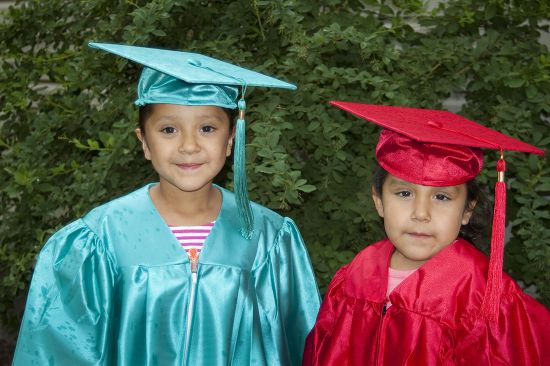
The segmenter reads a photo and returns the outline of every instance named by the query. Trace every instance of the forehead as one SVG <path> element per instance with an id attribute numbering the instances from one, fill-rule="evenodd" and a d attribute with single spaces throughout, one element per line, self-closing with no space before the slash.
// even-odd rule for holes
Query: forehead
<path id="1" fill-rule="evenodd" d="M 212 118 L 219 119 L 223 121 L 227 120 L 229 117 L 225 109 L 217 106 L 192 106 L 173 104 L 150 104 L 143 108 L 147 108 L 147 119 L 171 119 L 178 120 L 195 119 Z"/>

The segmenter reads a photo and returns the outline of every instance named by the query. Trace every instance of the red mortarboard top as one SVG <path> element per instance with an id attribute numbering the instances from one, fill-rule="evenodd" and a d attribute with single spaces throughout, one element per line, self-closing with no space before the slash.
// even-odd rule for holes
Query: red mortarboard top
<path id="1" fill-rule="evenodd" d="M 480 148 L 484 148 L 500 150 L 501 157 L 497 165 L 499 180 L 496 185 L 491 244 L 491 252 L 486 292 L 481 307 L 480 314 L 493 321 L 497 320 L 501 289 L 502 265 L 504 246 L 506 191 L 503 173 L 506 167 L 502 156 L 504 149 L 544 155 L 544 151 L 533 146 L 447 111 L 356 103 L 336 101 L 330 101 L 332 105 L 383 127 L 376 150 L 377 159 L 380 165 L 391 174 L 412 183 L 433 186 L 450 186 L 464 183 L 472 179 L 480 172 L 483 162 L 483 156 Z"/>
<path id="2" fill-rule="evenodd" d="M 332 101 L 331 104 L 342 109 L 385 128 L 381 134 L 376 151 L 378 160 L 381 166 L 393 175 L 414 183 L 433 186 L 448 186 L 462 184 L 474 178 L 480 171 L 483 163 L 482 154 L 479 148 L 486 148 L 500 150 L 514 150 L 543 155 L 544 151 L 448 111 L 364 104 Z"/>
<path id="3" fill-rule="evenodd" d="M 448 111 L 404 107 L 376 105 L 336 101 L 331 101 L 330 104 L 383 127 L 399 133 L 419 142 L 427 142 L 443 144 L 459 145 L 482 148 L 510 150 L 544 155 L 544 151 L 538 148 L 501 133 Z"/>

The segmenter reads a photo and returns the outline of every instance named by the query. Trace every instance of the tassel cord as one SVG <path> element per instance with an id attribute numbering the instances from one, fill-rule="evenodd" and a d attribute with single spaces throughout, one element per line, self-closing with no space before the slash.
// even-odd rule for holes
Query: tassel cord
<path id="1" fill-rule="evenodd" d="M 248 192 L 246 174 L 245 136 L 245 122 L 243 118 L 238 118 L 236 125 L 234 155 L 234 189 L 237 201 L 237 206 L 241 223 L 241 234 L 248 239 L 252 236 L 253 226 L 253 217 L 250 203 L 248 197 Z"/>
<path id="2" fill-rule="evenodd" d="M 487 285 L 481 309 L 481 314 L 490 321 L 496 321 L 498 317 L 500 298 L 502 283 L 502 277 L 504 250 L 505 234 L 506 206 L 506 184 L 504 180 L 505 163 L 501 154 L 501 158 L 497 164 L 498 180 L 495 187 L 495 199 L 492 228 L 491 245 L 489 267 L 487 281 Z"/>

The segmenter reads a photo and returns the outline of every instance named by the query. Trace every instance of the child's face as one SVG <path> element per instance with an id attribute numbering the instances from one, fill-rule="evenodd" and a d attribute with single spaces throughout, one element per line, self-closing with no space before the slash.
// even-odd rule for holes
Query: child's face
<path id="1" fill-rule="evenodd" d="M 160 184 L 187 192 L 194 192 L 205 188 L 209 188 L 214 178 L 223 168 L 226 158 L 230 155 L 233 138 L 228 117 L 222 108 L 211 106 L 187 106 L 171 104 L 156 104 L 145 124 L 145 134 L 138 128 L 136 133 L 141 142 L 146 159 L 151 161 L 160 178 Z"/>
<path id="2" fill-rule="evenodd" d="M 433 187 L 410 183 L 388 174 L 382 188 L 382 197 L 378 196 L 373 189 L 373 199 L 379 215 L 383 218 L 386 234 L 396 249 L 392 257 L 391 266 L 396 269 L 409 269 L 418 268 L 430 258 L 449 245 L 457 238 L 461 225 L 466 225 L 471 217 L 474 204 L 470 210 L 466 208 L 467 189 L 465 184 L 446 187 Z"/>

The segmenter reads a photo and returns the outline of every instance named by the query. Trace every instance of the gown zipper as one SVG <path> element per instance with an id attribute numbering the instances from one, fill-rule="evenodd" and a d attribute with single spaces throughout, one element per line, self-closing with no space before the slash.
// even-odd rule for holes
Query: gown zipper
<path id="1" fill-rule="evenodd" d="M 387 303 L 388 299 L 385 299 L 381 310 L 378 331 L 377 343 L 376 352 L 375 363 L 376 365 L 380 365 L 382 364 L 379 359 L 381 357 L 380 350 L 381 345 L 383 341 L 383 338 L 385 338 L 382 333 L 383 333 L 385 315 L 388 309 Z"/>
<path id="2" fill-rule="evenodd" d="M 188 358 L 190 335 L 194 308 L 195 294 L 197 282 L 197 275 L 199 254 L 198 250 L 194 248 L 188 250 L 188 254 L 190 262 L 191 270 L 191 288 L 187 314 L 186 329 L 184 345 L 183 364 L 185 366 L 188 362 L 187 358 Z"/>

